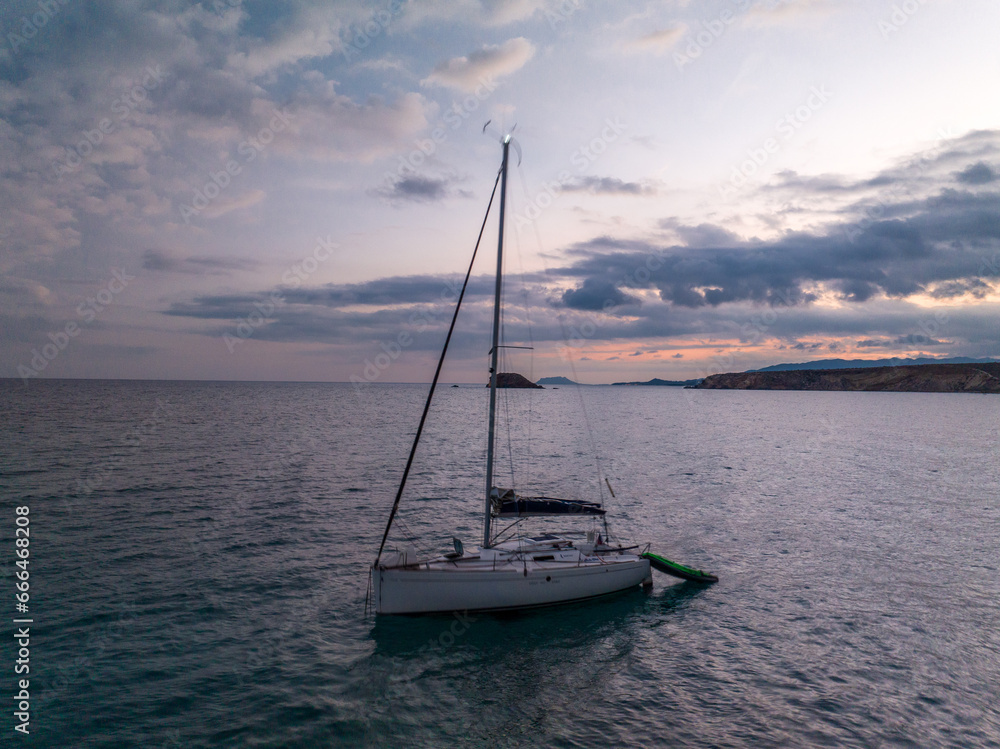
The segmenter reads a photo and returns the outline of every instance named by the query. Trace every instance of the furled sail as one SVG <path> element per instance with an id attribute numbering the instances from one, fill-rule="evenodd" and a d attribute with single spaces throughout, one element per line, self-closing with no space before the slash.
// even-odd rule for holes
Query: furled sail
<path id="1" fill-rule="evenodd" d="M 541 496 L 529 497 L 515 495 L 514 490 L 493 488 L 492 497 L 493 517 L 510 518 L 561 515 L 604 515 L 605 511 L 599 503 L 583 500 L 564 499 Z"/>

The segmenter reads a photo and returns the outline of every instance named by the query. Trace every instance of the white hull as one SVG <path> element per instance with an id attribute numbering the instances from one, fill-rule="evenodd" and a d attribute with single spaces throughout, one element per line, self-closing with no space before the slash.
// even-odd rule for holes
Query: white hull
<path id="1" fill-rule="evenodd" d="M 586 599 L 621 591 L 651 581 L 650 562 L 635 555 L 620 553 L 589 556 L 573 553 L 556 554 L 556 559 L 536 561 L 533 554 L 499 554 L 492 558 L 482 558 L 479 554 L 453 560 L 441 558 L 403 567 L 377 567 L 372 569 L 375 609 L 378 614 L 412 614 L 442 612 L 517 609 L 551 605 Z"/>

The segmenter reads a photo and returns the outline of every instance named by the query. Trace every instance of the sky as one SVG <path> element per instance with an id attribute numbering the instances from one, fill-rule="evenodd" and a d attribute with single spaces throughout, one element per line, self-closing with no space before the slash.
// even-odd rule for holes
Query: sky
<path id="1" fill-rule="evenodd" d="M 1000 45 L 1000 5 L 991 0 L 743 0 L 600 3 L 590 0 L 84 2 L 80 0 L 6 0 L 0 20 L 0 378 L 89 378 L 429 382 L 498 172 L 503 135 L 514 138 L 507 193 L 503 339 L 505 367 L 532 377 L 564 375 L 583 382 L 685 378 L 823 358 L 1000 357 Z M 493 205 L 443 376 L 446 382 L 486 382 L 497 229 Z"/>

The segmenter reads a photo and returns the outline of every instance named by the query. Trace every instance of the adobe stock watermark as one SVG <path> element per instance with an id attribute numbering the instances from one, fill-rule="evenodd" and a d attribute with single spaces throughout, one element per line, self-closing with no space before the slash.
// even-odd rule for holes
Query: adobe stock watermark
<path id="1" fill-rule="evenodd" d="M 430 133 L 430 137 L 426 139 L 418 139 L 414 141 L 415 148 L 407 154 L 400 155 L 395 173 L 385 172 L 384 181 L 391 186 L 408 174 L 416 174 L 418 168 L 437 152 L 439 146 L 447 140 L 449 133 L 445 125 L 452 131 L 457 130 L 492 94 L 497 89 L 497 84 L 492 78 L 480 77 L 480 85 L 474 92 L 461 101 L 455 100 L 445 112 L 441 122 L 437 123 Z"/>
<path id="2" fill-rule="evenodd" d="M 118 97 L 111 103 L 110 110 L 115 116 L 115 120 L 105 116 L 96 123 L 93 129 L 81 131 L 79 138 L 74 145 L 66 147 L 65 162 L 55 161 L 53 167 L 57 177 L 73 172 L 103 143 L 106 138 L 118 130 L 120 125 L 126 121 L 139 104 L 147 100 L 150 92 L 158 88 L 164 79 L 164 73 L 159 65 L 147 66 L 141 79 L 136 81 L 123 95 Z"/>
<path id="3" fill-rule="evenodd" d="M 937 342 L 935 336 L 939 335 L 950 320 L 948 313 L 943 309 L 936 309 L 931 316 L 923 319 L 917 325 L 919 332 L 910 334 L 902 337 L 901 344 L 908 344 L 914 346 L 923 346 Z"/>
<path id="4" fill-rule="evenodd" d="M 350 380 L 356 393 L 365 385 L 377 381 L 382 375 L 398 358 L 404 349 L 408 348 L 415 341 L 408 331 L 401 331 L 395 341 L 379 341 L 380 352 L 373 357 L 364 359 L 364 368 L 361 375 L 351 375 Z"/>
<path id="5" fill-rule="evenodd" d="M 874 204 L 866 205 L 862 212 L 862 218 L 856 223 L 845 227 L 844 232 L 847 239 L 851 244 L 855 244 L 860 236 L 873 224 L 883 219 L 893 204 L 893 200 L 907 195 L 911 192 L 906 181 L 900 180 L 893 180 L 890 185 L 876 196 Z M 917 161 L 914 170 L 913 179 L 919 180 L 925 177 L 930 167 L 934 164 L 935 158 L 924 153 Z M 940 142 L 953 136 L 951 128 L 937 130 L 937 138 Z"/>
<path id="6" fill-rule="evenodd" d="M 452 621 L 445 627 L 442 622 L 442 628 L 436 636 L 432 636 L 401 663 L 396 663 L 391 675 L 395 696 L 402 697 L 403 690 L 415 692 L 417 688 L 416 681 L 428 657 L 433 656 L 439 659 L 442 654 L 457 644 L 462 637 L 471 629 L 471 625 L 480 620 L 477 615 L 466 610 L 451 612 Z"/>
<path id="7" fill-rule="evenodd" d="M 758 344 L 764 339 L 781 316 L 789 311 L 797 304 L 798 290 L 793 288 L 773 290 L 773 302 L 758 313 L 753 314 L 740 328 L 739 337 L 741 342 L 752 346 Z M 697 377 L 703 379 L 713 374 L 737 371 L 741 358 L 746 356 L 739 351 L 728 351 L 725 355 L 716 354 L 696 371 Z M 691 393 L 687 393 L 688 401 L 691 406 Z"/>
<path id="8" fill-rule="evenodd" d="M 564 327 L 564 345 L 560 347 L 558 354 L 565 362 L 574 359 L 576 352 L 595 336 L 602 326 L 601 320 L 595 315 L 587 315 L 579 325 L 571 325 Z M 614 289 L 629 288 L 643 288 L 652 280 L 652 274 L 663 266 L 665 250 L 657 250 L 646 255 L 643 261 L 636 266 L 631 273 L 624 275 L 614 283 Z M 602 302 L 601 311 L 607 316 L 612 310 L 621 304 L 616 299 L 609 297 Z"/>
<path id="9" fill-rule="evenodd" d="M 740 339 L 752 345 L 757 345 L 765 336 L 783 313 L 795 305 L 795 300 L 789 289 L 782 289 L 777 291 L 775 296 L 781 302 L 781 306 L 770 305 L 761 312 L 753 315 L 740 327 Z"/>
<path id="10" fill-rule="evenodd" d="M 211 8 L 220 18 L 225 16 L 228 12 L 228 11 L 242 6 L 243 0 L 212 0 L 211 4 Z M 205 5 L 204 1 L 202 4 Z"/>
<path id="11" fill-rule="evenodd" d="M 236 147 L 242 163 L 233 158 L 229 159 L 218 172 L 209 172 L 209 178 L 201 189 L 195 189 L 191 204 L 181 204 L 180 212 L 185 224 L 190 224 L 191 219 L 196 217 L 213 203 L 232 182 L 234 178 L 243 172 L 243 167 L 256 159 L 274 139 L 276 134 L 282 132 L 290 124 L 291 114 L 283 110 L 274 110 L 273 115 L 268 125 L 260 129 L 255 136 L 244 140 Z"/>
<path id="12" fill-rule="evenodd" d="M 314 593 L 306 600 L 292 606 L 281 618 L 265 631 L 263 638 L 251 642 L 242 667 L 233 662 L 232 667 L 235 684 L 240 688 L 244 689 L 258 677 L 260 670 L 273 664 L 283 662 L 285 650 L 300 632 L 300 623 L 304 621 L 318 621 L 334 606 L 327 593 Z"/>
<path id="13" fill-rule="evenodd" d="M 824 107 L 833 94 L 825 85 L 813 86 L 804 102 L 775 123 L 775 130 L 782 136 L 782 140 L 772 136 L 767 138 L 757 147 L 753 147 L 747 150 L 747 159 L 733 166 L 728 184 L 720 185 L 718 189 L 721 197 L 727 199 L 735 195 L 737 191 L 747 185 L 751 177 L 775 154 L 782 148 L 782 141 L 787 142 L 811 119 L 813 115 Z"/>
<path id="14" fill-rule="evenodd" d="M 94 296 L 88 297 L 76 307 L 76 312 L 81 322 L 73 320 L 66 322 L 62 329 L 46 334 L 50 342 L 32 350 L 32 357 L 28 365 L 21 363 L 18 367 L 18 373 L 25 385 L 31 377 L 36 377 L 69 346 L 70 342 L 79 336 L 86 326 L 93 322 L 104 311 L 135 277 L 122 270 L 112 269 L 111 273 L 112 277 Z"/>
<path id="15" fill-rule="evenodd" d="M 12 54 L 17 55 L 20 49 L 28 45 L 30 41 L 36 37 L 59 13 L 61 8 L 69 4 L 70 0 L 38 0 L 37 7 L 40 9 L 29 16 L 22 16 L 19 29 L 20 34 L 12 31 L 7 33 L 7 40 L 10 45 Z"/>
<path id="16" fill-rule="evenodd" d="M 695 34 L 690 34 L 686 37 L 683 50 L 674 53 L 673 60 L 677 69 L 680 70 L 702 56 L 705 50 L 721 37 L 737 17 L 737 13 L 727 8 L 714 18 L 708 21 L 700 21 L 701 30 Z M 751 5 L 750 0 L 732 0 L 738 12 L 746 11 Z"/>
<path id="17" fill-rule="evenodd" d="M 582 0 L 562 0 L 556 8 L 545 7 L 544 14 L 549 25 L 553 31 L 557 30 L 558 24 L 564 23 L 582 7 Z"/>
<path id="18" fill-rule="evenodd" d="M 167 399 L 156 398 L 156 407 L 141 423 L 130 428 L 126 434 L 122 444 L 133 453 L 138 451 L 157 431 L 173 408 L 173 404 Z M 113 472 L 125 464 L 128 456 L 122 453 L 111 457 L 92 469 L 86 478 L 81 477 L 76 484 L 78 493 L 88 496 L 106 483 Z"/>
<path id="19" fill-rule="evenodd" d="M 892 5 L 891 9 L 892 11 L 888 18 L 879 20 L 877 26 L 884 40 L 888 40 L 891 34 L 897 33 L 926 2 L 926 0 L 904 0 L 904 2 Z"/>
<path id="20" fill-rule="evenodd" d="M 380 352 L 372 357 L 365 358 L 362 373 L 349 376 L 356 395 L 364 386 L 380 379 L 405 350 L 414 343 L 414 337 L 408 331 L 404 330 L 398 333 L 394 340 L 377 342 Z M 461 292 L 461 284 L 456 280 L 446 280 L 440 295 L 441 306 L 437 309 L 430 307 L 412 312 L 408 319 L 409 324 L 416 327 L 416 333 L 420 334 L 442 321 L 440 317 L 451 311 Z"/>
<path id="21" fill-rule="evenodd" d="M 39 693 L 35 703 L 39 712 L 53 700 L 64 694 L 67 689 L 79 680 L 90 677 L 94 670 L 95 663 L 100 661 L 115 644 L 129 633 L 137 618 L 137 608 L 132 600 L 122 595 L 120 585 L 116 585 L 114 589 L 106 590 L 105 597 L 108 602 L 114 602 L 118 614 L 115 620 L 102 625 L 88 636 L 86 642 L 74 652 L 73 658 L 67 662 L 61 662 L 54 670 L 54 674 L 40 679 Z M 107 608 L 104 613 L 111 613 Z"/>
<path id="22" fill-rule="evenodd" d="M 985 255 L 981 255 L 981 260 L 977 275 L 982 276 L 1000 276 L 1000 252 L 995 252 L 992 257 Z"/>
<path id="23" fill-rule="evenodd" d="M 514 214 L 515 228 L 520 228 L 537 220 L 544 210 L 553 204 L 563 191 L 575 178 L 573 174 L 567 170 L 561 170 L 554 181 L 543 183 L 541 190 L 535 194 L 522 211 Z M 605 126 L 600 134 L 578 148 L 571 155 L 570 161 L 579 174 L 606 152 L 610 144 L 616 141 L 628 126 L 621 122 L 619 117 L 605 119 Z"/>
<path id="24" fill-rule="evenodd" d="M 236 319 L 235 336 L 228 333 L 223 334 L 223 341 L 230 353 L 234 353 L 237 346 L 252 336 L 259 329 L 265 325 L 275 321 L 274 313 L 286 304 L 285 294 L 280 290 L 271 292 L 265 300 L 254 302 L 254 310 L 245 317 Z M 287 269 L 281 276 L 281 281 L 285 286 L 298 287 L 318 269 L 320 265 L 330 259 L 332 251 L 340 246 L 328 236 L 325 239 L 317 236 L 317 244 L 310 255 Z"/>
<path id="25" fill-rule="evenodd" d="M 372 43 L 375 39 L 385 33 L 387 29 L 394 19 L 401 11 L 404 5 L 403 0 L 390 0 L 385 8 L 374 11 L 368 21 L 356 27 L 352 25 L 348 30 L 348 35 L 351 43 L 342 45 L 342 53 L 346 61 L 350 62 Z"/>

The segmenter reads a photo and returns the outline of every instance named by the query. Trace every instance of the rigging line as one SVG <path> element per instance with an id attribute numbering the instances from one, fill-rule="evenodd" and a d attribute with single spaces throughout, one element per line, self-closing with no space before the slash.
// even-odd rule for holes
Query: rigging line
<path id="1" fill-rule="evenodd" d="M 397 517 L 395 522 L 409 543 L 418 553 L 422 557 L 432 557 L 431 550 L 422 543 L 423 537 L 416 534 L 406 523 L 402 517 Z"/>
<path id="2" fill-rule="evenodd" d="M 597 484 L 601 503 L 605 504 L 604 486 L 602 480 L 602 468 L 587 410 L 578 380 L 575 363 L 570 350 L 570 338 L 568 334 L 565 319 L 561 311 L 557 308 L 556 314 L 560 327 L 562 339 L 565 344 L 563 348 L 564 357 L 569 364 L 573 377 L 574 382 L 577 382 L 576 390 L 584 420 L 592 453 L 595 457 L 597 472 Z M 542 251 L 542 243 L 537 223 L 534 219 L 531 223 L 539 250 L 538 256 L 541 260 L 546 277 L 551 278 L 551 273 Z M 518 169 L 523 191 L 527 195 L 527 185 L 523 170 Z"/>
<path id="3" fill-rule="evenodd" d="M 514 491 L 516 497 L 517 484 L 515 477 L 515 472 L 511 433 L 510 403 L 513 397 L 512 388 L 505 388 L 500 395 L 503 409 L 505 425 L 508 462 L 510 473 L 510 489 Z M 506 330 L 506 300 L 508 296 L 508 286 L 504 284 L 502 290 L 500 317 L 500 372 L 514 373 L 514 366 L 512 357 L 507 350 L 516 347 L 507 345 Z M 506 271 L 509 260 L 509 252 L 504 258 L 504 276 L 506 277 Z"/>
<path id="4" fill-rule="evenodd" d="M 517 483 L 515 480 L 515 474 L 511 433 L 510 402 L 513 395 L 509 392 L 510 388 L 505 388 L 501 396 L 504 415 L 508 461 L 510 473 L 510 489 L 514 491 L 516 497 Z M 508 346 L 502 346 L 501 359 L 503 366 L 500 368 L 504 371 L 512 371 L 511 359 L 506 350 Z M 502 322 L 500 335 L 501 341 L 506 342 L 505 326 Z"/>
<path id="5" fill-rule="evenodd" d="M 513 389 L 505 388 L 501 396 L 504 414 L 508 460 L 511 479 L 509 487 L 514 494 L 516 500 L 518 487 L 518 483 L 515 479 L 515 472 L 512 443 L 510 409 L 510 402 L 513 397 Z M 505 345 L 501 346 L 500 356 L 503 363 L 502 371 L 513 371 L 513 367 L 508 349 L 514 347 L 506 345 L 505 310 L 502 304 L 501 309 L 501 321 L 500 334 L 501 342 Z M 521 540 L 522 536 L 521 530 L 518 525 L 518 539 Z M 505 286 L 502 292 L 505 299 L 507 290 Z"/>
<path id="6" fill-rule="evenodd" d="M 529 355 L 529 372 L 528 379 L 534 383 L 534 343 L 528 289 L 525 279 L 525 274 L 522 249 L 522 240 L 518 224 L 515 220 L 514 232 L 516 252 L 521 282 L 521 294 L 525 319 L 529 340 L 528 348 L 533 352 Z M 535 470 L 535 463 L 532 448 L 533 409 L 534 396 L 533 389 L 529 389 L 528 394 L 528 412 L 525 451 L 527 464 L 524 470 L 525 484 L 529 485 L 534 482 Z M 517 167 L 520 173 L 521 167 L 520 162 Z"/>
<path id="7" fill-rule="evenodd" d="M 505 392 L 503 400 L 505 422 L 507 441 L 507 447 L 511 480 L 511 489 L 515 491 L 516 496 L 517 483 L 515 479 L 515 472 L 513 454 L 511 431 L 510 401 L 513 396 Z"/>
<path id="8" fill-rule="evenodd" d="M 502 168 L 498 173 L 477 240 L 467 273 L 456 305 L 455 310 L 428 394 L 418 427 L 411 449 L 381 542 L 377 556 L 374 564 L 377 565 L 396 514 L 415 455 L 447 351 L 471 274 L 475 260 L 502 172 Z"/>

